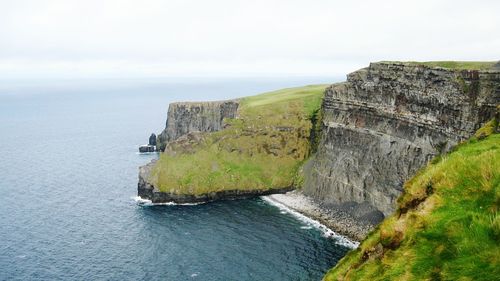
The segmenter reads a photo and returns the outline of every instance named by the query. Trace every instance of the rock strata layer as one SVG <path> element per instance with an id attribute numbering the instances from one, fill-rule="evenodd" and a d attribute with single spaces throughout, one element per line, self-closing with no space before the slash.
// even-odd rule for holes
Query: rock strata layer
<path id="1" fill-rule="evenodd" d="M 166 125 L 165 129 L 159 134 L 157 144 L 158 150 L 164 151 L 168 143 L 177 139 L 191 132 L 212 132 L 221 130 L 223 127 L 223 122 L 224 118 L 236 118 L 239 104 L 238 100 L 229 100 L 227 101 L 201 102 L 186 102 L 170 103 L 168 111 Z"/>
<path id="2" fill-rule="evenodd" d="M 401 194 L 404 182 L 436 155 L 447 151 L 459 142 L 469 137 L 486 121 L 494 115 L 496 105 L 500 103 L 500 71 L 462 71 L 394 63 L 372 63 L 369 67 L 349 74 L 346 82 L 332 85 L 326 91 L 322 106 L 322 128 L 316 156 L 305 166 L 305 180 L 304 193 L 325 204 L 339 209 L 343 209 L 356 216 L 379 217 L 378 212 L 388 215 L 394 211 L 396 198 Z"/>

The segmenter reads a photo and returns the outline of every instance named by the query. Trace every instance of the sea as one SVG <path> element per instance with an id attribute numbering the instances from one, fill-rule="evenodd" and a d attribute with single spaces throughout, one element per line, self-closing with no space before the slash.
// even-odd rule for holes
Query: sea
<path id="1" fill-rule="evenodd" d="M 143 204 L 137 197 L 138 167 L 159 156 L 155 153 L 138 154 L 138 146 L 147 142 L 150 134 L 160 132 L 165 126 L 168 104 L 175 101 L 218 100 L 248 96 L 281 88 L 339 81 L 336 77 L 287 77 L 283 78 L 190 78 L 35 80 L 0 80 L 0 280 L 318 280 L 352 248 L 343 238 L 329 235 L 315 223 L 259 198 L 216 202 L 188 206 Z"/>

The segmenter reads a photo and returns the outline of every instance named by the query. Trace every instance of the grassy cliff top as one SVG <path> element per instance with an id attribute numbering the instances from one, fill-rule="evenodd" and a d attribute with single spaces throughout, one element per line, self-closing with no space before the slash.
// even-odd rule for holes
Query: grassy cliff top
<path id="1" fill-rule="evenodd" d="M 287 109 L 290 103 L 299 102 L 304 107 L 300 110 L 307 115 L 312 115 L 319 107 L 324 91 L 329 85 L 326 84 L 322 85 L 310 85 L 302 87 L 292 88 L 288 88 L 249 97 L 243 98 L 241 102 L 241 106 L 245 113 L 252 112 L 252 114 L 261 114 L 259 115 L 272 114 L 265 109 L 275 110 L 278 109 Z"/>
<path id="2" fill-rule="evenodd" d="M 303 87 L 284 89 L 241 99 L 237 118 L 224 120 L 225 126 L 223 130 L 194 137 L 195 141 L 181 139 L 168 145 L 166 152 L 161 155 L 148 180 L 163 192 L 200 195 L 206 193 L 227 190 L 265 190 L 273 188 L 281 188 L 294 186 L 298 169 L 304 160 L 308 157 L 310 150 L 309 136 L 315 114 L 319 110 L 324 91 L 327 85 L 312 85 Z"/>
<path id="3" fill-rule="evenodd" d="M 500 134 L 494 132 L 498 125 L 497 121 L 493 120 L 480 130 L 474 138 L 458 147 L 454 152 L 436 159 L 404 185 L 405 191 L 398 201 L 399 207 L 395 214 L 385 219 L 362 243 L 359 248 L 351 252 L 345 257 L 325 276 L 324 280 L 498 280 L 500 273 Z"/>
<path id="4" fill-rule="evenodd" d="M 430 61 L 426 62 L 406 61 L 382 61 L 382 63 L 398 63 L 410 65 L 419 65 L 431 67 L 440 67 L 449 69 L 460 70 L 490 70 L 499 62 L 495 61 Z"/>

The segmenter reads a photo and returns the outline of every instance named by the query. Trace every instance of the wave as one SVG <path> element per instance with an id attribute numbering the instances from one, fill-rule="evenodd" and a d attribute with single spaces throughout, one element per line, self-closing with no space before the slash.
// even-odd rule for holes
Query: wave
<path id="1" fill-rule="evenodd" d="M 308 229 L 315 228 L 321 231 L 324 237 L 331 238 L 335 239 L 337 244 L 353 249 L 359 247 L 359 242 L 352 241 L 346 237 L 339 234 L 335 232 L 323 224 L 318 221 L 306 216 L 299 212 L 292 209 L 281 203 L 275 201 L 265 196 L 261 196 L 260 198 L 267 203 L 276 207 L 280 208 L 280 213 L 284 214 L 286 213 L 290 214 L 296 218 L 300 221 L 305 223 L 307 225 L 300 228 L 303 229 Z M 152 203 L 152 201 L 148 199 L 145 199 L 139 196 L 130 197 L 137 203 L 142 206 L 190 206 L 204 204 L 207 202 L 191 203 L 177 203 L 173 202 L 159 203 Z"/>
<path id="2" fill-rule="evenodd" d="M 305 223 L 309 226 L 313 227 L 321 231 L 325 237 L 331 238 L 335 239 L 337 244 L 350 248 L 354 249 L 359 246 L 359 242 L 353 241 L 344 236 L 341 235 L 335 232 L 323 224 L 318 221 L 306 216 L 299 212 L 292 209 L 281 203 L 275 201 L 265 196 L 261 196 L 260 198 L 269 204 L 278 207 L 280 210 L 290 214 L 297 218 L 299 220 Z"/>
<path id="3" fill-rule="evenodd" d="M 138 196 L 133 196 L 135 197 L 131 197 L 135 202 L 142 206 L 190 206 L 204 204 L 207 202 L 188 203 L 177 203 L 173 202 L 157 203 L 152 203 L 152 201 L 148 199 L 143 199 L 142 197 Z"/>

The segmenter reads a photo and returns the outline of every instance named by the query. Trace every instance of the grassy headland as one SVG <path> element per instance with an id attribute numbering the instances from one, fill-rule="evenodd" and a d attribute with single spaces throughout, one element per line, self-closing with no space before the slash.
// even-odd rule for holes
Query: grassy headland
<path id="1" fill-rule="evenodd" d="M 362 243 L 359 248 L 351 252 L 345 257 L 325 276 L 324 280 L 498 280 L 500 273 L 500 134 L 496 133 L 499 120 L 493 120 L 480 129 L 472 139 L 460 145 L 451 153 L 436 159 L 405 184 L 404 193 L 398 200 L 399 207 L 395 214 L 385 219 Z"/>
<path id="2" fill-rule="evenodd" d="M 396 62 L 401 63 L 409 65 L 421 65 L 431 67 L 439 67 L 457 70 L 485 70 L 492 69 L 497 62 L 493 61 L 433 61 L 425 62 L 409 61 L 404 62 Z M 391 61 L 382 61 L 385 63 L 391 63 Z"/>
<path id="3" fill-rule="evenodd" d="M 309 155 L 311 147 L 309 138 L 312 126 L 311 120 L 315 120 L 326 85 L 316 85 L 297 88 L 290 88 L 241 99 L 237 119 L 225 119 L 225 128 L 217 132 L 200 134 L 194 142 L 179 140 L 170 144 L 166 153 L 162 154 L 151 174 L 150 182 L 164 192 L 180 194 L 201 194 L 225 190 L 262 190 L 288 187 L 300 184 L 298 173 L 302 163 Z"/>

